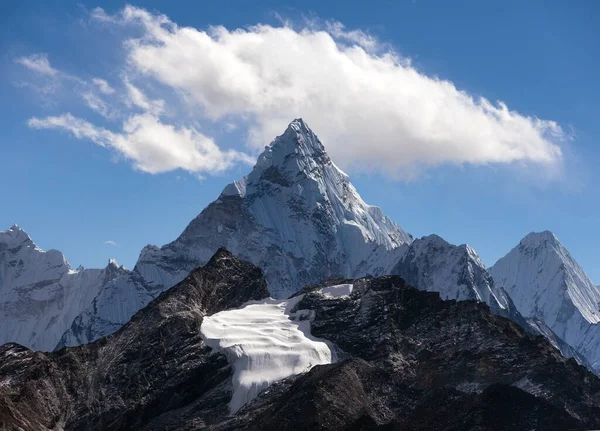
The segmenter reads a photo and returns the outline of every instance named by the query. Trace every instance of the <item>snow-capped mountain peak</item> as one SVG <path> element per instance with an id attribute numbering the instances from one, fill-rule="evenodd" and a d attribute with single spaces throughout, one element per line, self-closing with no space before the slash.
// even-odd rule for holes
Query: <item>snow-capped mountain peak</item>
<path id="1" fill-rule="evenodd" d="M 86 342 L 113 331 L 128 321 L 133 314 L 160 293 L 184 279 L 190 271 L 206 263 L 218 248 L 225 247 L 235 255 L 263 268 L 272 297 L 285 298 L 305 286 L 333 277 L 352 277 L 381 274 L 388 270 L 403 252 L 403 246 L 412 242 L 412 237 L 384 215 L 380 209 L 364 202 L 346 175 L 331 161 L 318 137 L 302 119 L 296 119 L 264 149 L 251 172 L 243 178 L 225 187 L 218 199 L 209 205 L 190 223 L 176 240 L 162 247 L 148 245 L 142 251 L 132 273 L 108 284 L 88 310 L 76 320 L 72 329 L 63 341 L 68 345 Z"/>
<path id="2" fill-rule="evenodd" d="M 80 268 L 73 270 L 62 253 L 57 250 L 45 251 L 38 247 L 24 230 L 15 225 L 7 230 L 0 232 L 0 322 L 2 322 L 0 334 L 0 343 L 12 341 L 40 350 L 52 350 L 78 314 L 87 308 L 105 283 L 113 278 L 123 274 L 123 268 L 113 268 L 110 263 L 105 270 Z"/>
<path id="3" fill-rule="evenodd" d="M 494 311 L 507 309 L 510 305 L 503 292 L 497 289 L 475 250 L 467 244 L 457 246 L 450 244 L 438 235 L 433 234 L 418 239 L 411 243 L 406 252 L 392 270 L 392 273 L 400 275 L 409 283 L 423 290 L 439 292 L 443 299 L 469 300 L 475 300 L 488 303 Z"/>
<path id="4" fill-rule="evenodd" d="M 32 240 L 26 232 L 16 224 L 15 224 L 8 229 L 4 231 L 0 231 L 0 247 L 8 249 L 12 249 L 17 247 L 26 246 L 31 246 L 36 247 Z"/>
<path id="5" fill-rule="evenodd" d="M 542 318 L 552 327 L 557 322 L 566 322 L 576 310 L 590 323 L 600 323 L 600 291 L 591 281 L 584 271 L 554 234 L 548 231 L 530 233 L 522 239 L 518 245 L 496 263 L 490 270 L 494 280 L 506 289 L 524 316 Z"/>
<path id="6" fill-rule="evenodd" d="M 110 258 L 107 266 L 108 267 L 116 269 L 123 268 L 123 265 L 120 265 L 115 258 Z"/>
<path id="7" fill-rule="evenodd" d="M 316 175 L 331 162 L 322 143 L 302 119 L 296 119 L 290 123 L 284 133 L 276 138 L 263 152 L 259 157 L 253 170 L 248 177 L 250 183 L 259 183 L 266 171 L 268 176 L 270 168 L 276 168 L 280 174 L 285 174 L 286 182 L 291 183 L 302 180 L 304 176 L 310 177 Z"/>
<path id="8" fill-rule="evenodd" d="M 509 294 L 520 313 L 526 317 L 543 321 L 552 331 L 586 357 L 595 369 L 600 369 L 600 289 L 594 285 L 584 271 L 554 234 L 548 231 L 530 233 L 522 239 L 518 245 L 489 269 L 496 284 L 502 286 Z"/>
<path id="9" fill-rule="evenodd" d="M 239 196 L 248 196 L 252 200 L 267 196 L 279 207 L 289 208 L 296 213 L 302 206 L 305 213 L 309 211 L 315 214 L 326 214 L 332 217 L 331 222 L 336 228 L 352 230 L 358 229 L 364 241 L 384 245 L 387 250 L 412 241 L 412 237 L 386 218 L 378 207 L 367 205 L 362 199 L 350 181 L 349 177 L 330 160 L 321 141 L 302 119 L 296 119 L 290 123 L 285 132 L 273 141 L 258 158 L 257 162 L 251 173 L 242 181 L 235 182 L 227 187 L 223 192 L 238 191 Z M 275 207 L 261 208 L 255 207 L 255 215 L 261 223 L 270 228 L 274 227 L 273 217 L 265 214 L 265 209 L 272 211 Z"/>

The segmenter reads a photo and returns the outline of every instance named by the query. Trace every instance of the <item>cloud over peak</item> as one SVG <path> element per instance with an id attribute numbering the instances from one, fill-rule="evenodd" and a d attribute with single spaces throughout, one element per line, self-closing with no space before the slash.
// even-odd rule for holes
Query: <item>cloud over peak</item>
<path id="1" fill-rule="evenodd" d="M 247 146 L 256 151 L 282 132 L 292 118 L 303 117 L 319 135 L 336 163 L 344 167 L 381 171 L 395 177 L 411 176 L 423 168 L 445 164 L 488 164 L 531 163 L 546 166 L 558 165 L 562 158 L 560 142 L 564 135 L 558 123 L 517 112 L 501 102 L 494 103 L 456 88 L 453 83 L 423 74 L 387 46 L 360 30 L 348 30 L 341 23 L 309 24 L 301 28 L 260 24 L 243 29 L 228 29 L 222 26 L 199 29 L 179 26 L 164 15 L 153 14 L 143 9 L 128 6 L 114 16 L 96 8 L 91 16 L 109 25 L 138 28 L 142 36 L 124 40 L 127 62 L 119 66 L 123 71 L 123 86 L 128 108 L 144 111 L 127 114 L 120 132 L 100 128 L 68 114 L 30 121 L 31 127 L 67 129 L 75 135 L 115 149 L 134 162 L 135 167 L 153 173 L 180 168 L 200 172 L 217 172 L 240 160 L 249 161 L 242 149 L 222 151 L 213 138 L 203 135 L 193 126 L 168 124 L 167 108 L 161 98 L 147 97 L 137 86 L 147 81 L 179 97 L 181 108 L 194 113 L 194 122 L 233 124 L 247 129 Z M 98 77 L 96 98 L 87 96 L 87 103 L 98 111 L 112 112 L 99 101 L 115 98 L 115 89 Z M 46 58 L 41 57 L 31 63 L 23 64 L 42 73 L 53 70 Z M 165 151 L 172 146 L 178 150 Z"/>

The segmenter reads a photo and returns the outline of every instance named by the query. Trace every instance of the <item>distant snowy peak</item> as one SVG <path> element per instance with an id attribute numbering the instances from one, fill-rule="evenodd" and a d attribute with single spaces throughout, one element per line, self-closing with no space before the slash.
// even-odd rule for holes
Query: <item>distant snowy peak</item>
<path id="1" fill-rule="evenodd" d="M 589 323 L 600 323 L 600 290 L 594 285 L 581 267 L 553 233 L 548 230 L 537 233 L 531 233 L 524 237 L 517 246 L 495 264 L 489 271 L 495 281 L 506 289 L 523 315 L 527 317 L 536 317 L 544 319 L 548 325 L 554 329 L 555 324 L 567 322 L 575 312 L 579 312 Z"/>
<path id="2" fill-rule="evenodd" d="M 36 245 L 27 233 L 15 224 L 7 230 L 0 232 L 0 295 L 5 296 L 16 287 L 34 286 L 38 283 L 46 283 L 50 280 L 57 281 L 65 274 L 72 270 L 63 254 L 57 250 L 44 251 Z"/>
<path id="3" fill-rule="evenodd" d="M 278 182 L 290 186 L 307 178 L 317 179 L 323 176 L 325 170 L 331 167 L 332 163 L 322 143 L 302 119 L 295 119 L 287 128 L 283 134 L 275 138 L 273 142 L 265 148 L 264 152 L 260 155 L 253 170 L 248 176 L 248 185 L 255 185 L 265 180 Z M 279 171 L 277 177 L 272 176 L 272 169 Z"/>
<path id="4" fill-rule="evenodd" d="M 248 194 L 260 193 L 264 191 L 265 183 L 275 184 L 285 187 L 291 187 L 307 179 L 320 180 L 324 177 L 324 170 L 328 168 L 334 168 L 347 180 L 347 175 L 333 165 L 322 144 L 318 138 L 301 118 L 291 122 L 285 132 L 276 138 L 268 145 L 258 158 L 256 163 L 251 173 L 240 180 L 230 184 L 223 190 L 222 195 L 227 196 L 234 195 L 244 197 Z"/>
<path id="5" fill-rule="evenodd" d="M 27 233 L 16 224 L 15 224 L 7 230 L 3 231 L 0 231 L 0 247 L 3 247 L 5 249 L 12 249 L 26 245 L 35 245 Z"/>
<path id="6" fill-rule="evenodd" d="M 16 224 L 4 231 L 0 231 L 0 253 L 4 252 L 13 254 L 14 255 L 21 253 L 35 254 L 46 253 L 36 245 L 27 233 Z M 53 250 L 49 250 L 50 256 L 51 254 L 55 260 L 59 258 L 64 264 L 66 261 L 60 252 Z M 60 264 L 57 260 L 56 264 Z"/>
<path id="7" fill-rule="evenodd" d="M 111 259 L 105 269 L 85 269 L 81 266 L 74 271 L 62 253 L 56 250 L 45 251 L 38 247 L 24 230 L 15 225 L 0 234 L 0 344 L 11 341 L 39 350 L 52 350 L 78 314 L 87 308 L 104 285 L 110 281 L 128 272 Z"/>
<path id="8" fill-rule="evenodd" d="M 465 244 L 457 246 L 449 243 L 437 235 L 430 235 L 416 240 L 411 244 L 392 272 L 403 277 L 407 282 L 422 290 L 440 292 L 442 299 L 469 300 L 477 300 L 502 309 L 508 307 L 509 302 L 503 292 L 494 288 L 493 282 L 481 260 L 473 248 Z"/>

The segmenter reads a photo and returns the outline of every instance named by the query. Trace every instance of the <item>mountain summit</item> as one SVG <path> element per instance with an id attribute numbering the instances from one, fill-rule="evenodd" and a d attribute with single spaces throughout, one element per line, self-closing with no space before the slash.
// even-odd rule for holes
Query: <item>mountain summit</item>
<path id="1" fill-rule="evenodd" d="M 412 241 L 412 237 L 384 215 L 380 209 L 364 202 L 346 175 L 329 158 L 322 143 L 303 120 L 297 119 L 260 154 L 252 171 L 245 177 L 225 187 L 218 199 L 210 204 L 190 223 L 176 240 L 162 247 L 145 246 L 132 272 L 109 283 L 95 299 L 92 305 L 78 317 L 63 339 L 61 344 L 70 345 L 85 343 L 114 331 L 127 322 L 133 314 L 161 292 L 183 280 L 192 270 L 207 262 L 217 249 L 224 246 L 235 255 L 263 269 L 271 295 L 277 298 L 287 297 L 305 286 L 333 277 L 358 277 L 366 275 L 378 275 L 388 272 Z"/>
<path id="2" fill-rule="evenodd" d="M 549 231 L 531 233 L 524 237 L 519 244 L 492 266 L 489 270 L 496 284 L 502 286 L 509 294 L 517 308 L 523 316 L 540 320 L 550 327 L 557 335 L 584 355 L 596 370 L 600 367 L 600 289 L 594 285 L 584 271 L 554 234 Z"/>

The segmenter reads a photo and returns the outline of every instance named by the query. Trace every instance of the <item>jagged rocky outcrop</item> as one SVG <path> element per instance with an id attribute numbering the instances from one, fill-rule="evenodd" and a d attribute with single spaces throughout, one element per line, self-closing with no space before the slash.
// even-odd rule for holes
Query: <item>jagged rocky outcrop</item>
<path id="1" fill-rule="evenodd" d="M 594 285 L 581 267 L 552 232 L 545 231 L 537 233 L 530 233 L 514 248 L 488 270 L 497 285 L 502 286 L 510 296 L 520 313 L 527 318 L 534 319 L 545 324 L 560 338 L 585 357 L 594 369 L 600 370 L 600 290 Z"/>
<path id="2" fill-rule="evenodd" d="M 54 250 L 44 251 L 36 245 L 24 230 L 15 225 L 5 231 L 0 232 L 0 344 L 12 341 L 40 350 L 52 350 L 60 340 L 64 332 L 69 329 L 75 317 L 89 307 L 93 300 L 108 282 L 127 273 L 124 268 L 111 259 L 105 269 L 85 269 L 81 267 L 73 270 L 61 252 Z"/>
<path id="3" fill-rule="evenodd" d="M 198 405 L 194 422 L 199 427 L 213 417 L 220 417 L 228 413 L 227 402 L 231 392 L 230 383 L 231 368 L 223 355 L 213 355 L 200 337 L 200 326 L 205 315 L 241 305 L 247 301 L 267 297 L 268 293 L 261 270 L 235 258 L 225 250 L 219 250 L 206 266 L 194 271 L 183 281 L 151 302 L 147 307 L 137 313 L 128 324 L 114 334 L 89 345 L 65 349 L 52 353 L 35 352 L 13 343 L 0 347 L 0 429 L 45 430 L 49 429 L 94 430 L 140 429 L 167 412 L 175 413 L 179 407 Z"/>
<path id="4" fill-rule="evenodd" d="M 387 429 L 470 430 L 493 429 L 588 429 L 600 426 L 600 379 L 571 359 L 566 359 L 542 337 L 529 334 L 512 321 L 492 314 L 487 305 L 474 301 L 442 301 L 438 293 L 416 290 L 397 276 L 334 281 L 304 289 L 296 298 L 294 313 L 310 321 L 311 335 L 327 341 L 335 351 L 338 363 L 313 367 L 309 372 L 278 381 L 231 417 L 228 406 L 232 393 L 231 382 L 233 371 L 225 356 L 207 346 L 200 335 L 203 318 L 225 309 L 243 306 L 245 302 L 263 298 L 268 294 L 262 271 L 221 249 L 205 267 L 194 271 L 183 282 L 159 296 L 116 333 L 90 344 L 49 353 L 34 352 L 12 343 L 0 348 L 0 428 L 87 430 L 101 429 L 184 430 L 354 429 L 358 430 Z M 322 288 L 343 283 L 353 286 L 341 295 L 330 295 Z"/>
<path id="5" fill-rule="evenodd" d="M 385 216 L 379 208 L 365 203 L 344 173 L 331 161 L 320 141 L 303 120 L 297 119 L 263 151 L 250 174 L 226 187 L 218 198 L 198 215 L 175 241 L 162 247 L 148 246 L 143 249 L 136 265 L 131 273 L 106 285 L 94 300 L 93 304 L 76 318 L 71 329 L 65 333 L 60 345 L 78 345 L 115 331 L 137 311 L 160 293 L 183 279 L 191 270 L 205 263 L 219 247 L 223 247 L 263 269 L 272 295 L 278 298 L 287 297 L 305 285 L 333 277 L 352 277 L 385 274 L 403 251 L 401 246 L 412 242 L 412 237 Z"/>

